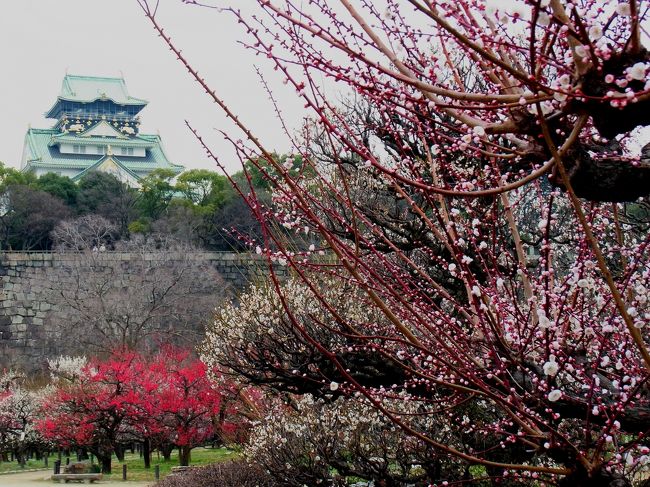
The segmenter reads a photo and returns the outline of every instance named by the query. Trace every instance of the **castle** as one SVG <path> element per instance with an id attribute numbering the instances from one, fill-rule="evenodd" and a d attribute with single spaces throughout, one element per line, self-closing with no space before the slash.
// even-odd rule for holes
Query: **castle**
<path id="1" fill-rule="evenodd" d="M 149 102 L 129 95 L 124 79 L 116 78 L 65 75 L 61 91 L 52 107 L 46 112 L 45 117 L 57 120 L 50 129 L 29 128 L 26 134 L 21 166 L 22 171 L 31 171 L 37 176 L 50 172 L 69 177 L 76 182 L 88 172 L 97 170 L 111 173 L 132 187 L 137 187 L 140 179 L 156 169 L 168 169 L 178 174 L 183 170 L 183 166 L 173 164 L 167 157 L 162 146 L 160 136 L 139 133 L 140 121 L 139 113 Z"/>

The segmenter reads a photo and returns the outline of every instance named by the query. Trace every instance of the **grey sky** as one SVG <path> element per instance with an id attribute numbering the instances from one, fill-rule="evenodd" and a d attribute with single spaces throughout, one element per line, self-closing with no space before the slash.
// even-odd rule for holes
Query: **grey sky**
<path id="1" fill-rule="evenodd" d="M 13 167 L 19 167 L 25 132 L 29 123 L 34 127 L 49 127 L 54 121 L 44 119 L 43 114 L 56 99 L 65 73 L 86 75 L 117 76 L 123 73 L 131 95 L 147 99 L 149 104 L 142 113 L 142 131 L 150 132 L 160 131 L 166 151 L 172 161 L 186 166 L 216 169 L 183 123 L 186 118 L 207 136 L 213 149 L 220 154 L 230 170 L 237 170 L 238 163 L 230 147 L 214 129 L 225 129 L 240 136 L 155 34 L 134 0 L 2 0 L 3 10 L 0 20 L 0 56 L 4 67 L 0 82 L 0 160 Z M 267 147 L 280 151 L 288 151 L 289 145 L 274 116 L 272 107 L 259 83 L 253 64 L 260 64 L 272 82 L 274 91 L 290 120 L 300 120 L 302 111 L 301 103 L 284 87 L 262 59 L 237 44 L 245 35 L 230 15 L 212 10 L 183 5 L 180 0 L 161 0 L 159 20 L 199 71 L 217 91 L 263 139 Z M 250 0 L 240 0 L 244 6 Z"/>

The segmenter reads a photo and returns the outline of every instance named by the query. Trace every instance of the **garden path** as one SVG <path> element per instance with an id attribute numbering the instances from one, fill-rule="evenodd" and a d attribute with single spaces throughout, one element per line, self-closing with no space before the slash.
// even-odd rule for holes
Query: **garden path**
<path id="1" fill-rule="evenodd" d="M 0 487 L 23 487 L 52 486 L 61 485 L 50 481 L 51 471 L 44 471 L 28 472 L 14 474 L 0 475 Z M 91 485 L 105 487 L 146 487 L 151 484 L 148 482 L 132 482 L 114 481 L 106 481 L 96 482 Z M 66 485 L 85 485 L 83 484 L 72 484 L 70 483 Z"/>

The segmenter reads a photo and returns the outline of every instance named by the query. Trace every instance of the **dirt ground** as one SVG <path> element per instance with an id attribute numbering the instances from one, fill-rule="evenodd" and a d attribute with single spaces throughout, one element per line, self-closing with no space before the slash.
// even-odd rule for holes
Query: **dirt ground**
<path id="1" fill-rule="evenodd" d="M 14 474 L 0 475 L 0 487 L 27 487 L 50 486 L 61 485 L 50 480 L 51 471 L 38 471 L 36 472 L 29 472 Z M 146 487 L 151 484 L 144 482 L 133 482 L 111 481 L 101 481 L 90 484 L 105 487 Z M 87 485 L 82 483 L 73 482 L 65 485 L 69 486 L 80 485 Z"/>

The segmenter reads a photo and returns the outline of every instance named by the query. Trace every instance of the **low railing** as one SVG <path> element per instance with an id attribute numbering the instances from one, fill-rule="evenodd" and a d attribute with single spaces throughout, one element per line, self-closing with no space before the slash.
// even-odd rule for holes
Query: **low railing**
<path id="1" fill-rule="evenodd" d="M 66 118 L 70 120 L 101 120 L 105 118 L 108 121 L 125 121 L 138 123 L 140 120 L 140 116 L 126 115 L 110 114 L 98 112 L 76 112 L 62 111 L 59 116 L 61 118 Z"/>

